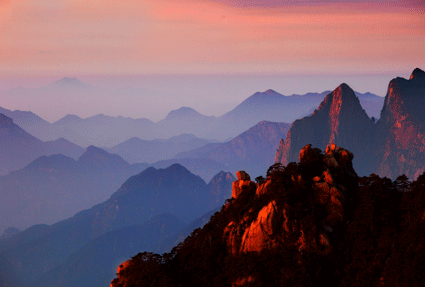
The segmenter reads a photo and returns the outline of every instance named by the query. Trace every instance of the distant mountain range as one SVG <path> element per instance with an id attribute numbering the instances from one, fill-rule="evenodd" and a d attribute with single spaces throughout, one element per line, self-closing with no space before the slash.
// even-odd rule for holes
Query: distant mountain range
<path id="1" fill-rule="evenodd" d="M 29 202 L 44 213 L 51 210 L 69 208 L 62 203 L 52 204 L 55 197 L 87 201 L 95 193 L 79 188 L 67 191 L 60 184 L 82 177 L 86 186 L 98 186 L 102 181 L 113 187 L 120 171 L 141 168 L 142 172 L 127 179 L 110 198 L 102 202 L 69 218 L 52 225 L 36 225 L 22 231 L 11 228 L 0 239 L 0 286 L 34 287 L 39 286 L 104 286 L 107 278 L 116 272 L 112 265 L 130 258 L 122 258 L 145 251 L 161 252 L 188 233 L 190 229 L 203 225 L 207 211 L 216 210 L 231 194 L 231 186 L 235 179 L 231 173 L 222 171 L 247 170 L 253 179 L 258 175 L 266 175 L 267 169 L 274 161 L 283 163 L 286 167 L 274 166 L 267 178 L 257 185 L 241 178 L 237 181 L 234 198 L 203 230 L 196 231 L 174 252 L 185 265 L 180 270 L 207 270 L 206 274 L 225 274 L 206 268 L 216 260 L 232 282 L 246 282 L 255 270 L 241 269 L 233 274 L 223 266 L 233 266 L 223 256 L 230 253 L 240 255 L 238 266 L 246 266 L 244 258 L 244 252 L 262 250 L 263 246 L 274 246 L 288 242 L 287 262 L 295 266 L 304 259 L 327 258 L 320 267 L 324 268 L 320 278 L 325 281 L 335 273 L 326 273 L 332 260 L 346 261 L 343 256 L 336 258 L 326 257 L 335 247 L 354 252 L 359 245 L 354 244 L 352 248 L 340 244 L 344 234 L 353 235 L 343 227 L 355 228 L 364 221 L 363 209 L 379 215 L 379 204 L 363 202 L 378 195 L 381 185 L 402 187 L 403 181 L 396 182 L 371 176 L 368 183 L 378 182 L 371 189 L 365 184 L 358 186 L 359 176 L 372 172 L 393 178 L 403 173 L 412 179 L 423 173 L 425 164 L 424 119 L 425 72 L 415 68 L 409 80 L 398 78 L 391 81 L 379 121 L 370 118 L 361 102 L 368 98 L 374 107 L 374 96 L 369 94 L 360 96 L 344 83 L 324 96 L 317 105 L 304 112 L 304 117 L 294 121 L 291 125 L 280 122 L 261 121 L 225 143 L 211 143 L 176 154 L 175 158 L 152 163 L 153 167 L 144 169 L 146 165 L 131 165 L 118 155 L 111 155 L 107 151 L 91 146 L 76 160 L 62 155 L 42 156 L 22 169 L 0 178 L 0 189 L 15 202 L 0 208 L 9 212 L 0 218 L 15 217 L 15 213 L 31 212 Z M 142 156 L 140 150 L 151 149 L 153 161 L 169 145 L 171 155 L 184 146 L 201 145 L 205 140 L 186 134 L 174 138 L 149 142 L 135 138 L 114 148 L 122 154 L 129 150 L 128 157 Z M 183 108 L 171 114 L 168 120 L 153 125 L 167 126 L 167 121 L 189 125 L 191 130 L 198 126 L 189 119 L 194 118 L 200 123 L 213 126 L 220 118 L 206 117 L 189 108 Z M 255 105 L 244 104 L 246 109 L 280 97 L 276 92 L 269 91 L 254 96 Z M 10 119 L 4 116 L 5 131 L 15 130 L 26 139 L 27 134 L 13 126 Z M 58 124 L 65 126 L 86 121 L 70 115 Z M 296 275 L 305 269 L 301 268 L 287 274 L 294 280 L 310 280 Z M 191 282 L 192 278 L 177 276 L 179 282 Z M 313 250 L 314 257 L 305 257 L 304 250 Z M 199 257 L 196 250 L 199 246 L 206 257 Z M 274 277 L 261 275 L 265 280 L 273 281 Z M 353 218 L 359 218 L 355 225 L 349 225 Z M 371 233 L 378 227 L 370 222 Z M 208 185 L 202 178 L 213 178 Z M 314 267 L 314 275 L 322 269 Z M 365 193 L 359 193 L 358 188 L 363 188 Z M 195 277 L 193 282 L 204 277 Z M 362 239 L 371 237 L 367 233 Z M 310 97 L 323 97 L 318 94 Z"/>
<path id="2" fill-rule="evenodd" d="M 185 224 L 222 205 L 225 198 L 231 197 L 232 183 L 235 179 L 230 173 L 223 172 L 217 175 L 208 185 L 199 177 L 192 174 L 185 168 L 177 164 L 164 169 L 149 168 L 137 175 L 131 177 L 107 200 L 68 219 L 49 226 L 34 226 L 17 234 L 10 238 L 0 240 L 0 277 L 3 282 L 12 282 L 18 286 L 45 286 L 46 282 L 50 282 L 47 286 L 68 286 L 86 280 L 84 286 L 98 286 L 96 282 L 102 282 L 106 279 L 110 281 L 115 273 L 115 268 L 104 270 L 100 273 L 93 273 L 100 267 L 111 266 L 123 258 L 127 252 L 134 252 L 139 249 L 162 250 L 161 243 L 186 226 Z M 77 278 L 79 274 L 84 277 Z"/>
<path id="3" fill-rule="evenodd" d="M 80 211 L 91 207 L 107 199 L 125 180 L 147 168 L 148 164 L 135 164 L 131 165 L 117 155 L 112 155 L 101 149 L 90 146 L 84 152 L 77 161 L 73 159 L 60 154 L 40 157 L 22 169 L 14 171 L 7 175 L 0 177 L 0 228 L 12 226 L 17 227 L 22 230 L 32 225 L 43 223 L 51 224 L 69 217 Z"/>
<path id="4" fill-rule="evenodd" d="M 151 163 L 172 158 L 178 153 L 185 152 L 198 148 L 215 141 L 202 139 L 198 138 L 191 134 L 181 134 L 181 135 L 172 137 L 168 139 L 157 139 L 149 141 L 138 138 L 132 138 L 111 148 L 103 148 L 112 153 L 120 155 L 123 158 L 130 163 L 135 163 L 146 162 Z"/>
<path id="5" fill-rule="evenodd" d="M 172 111 L 162 120 L 156 123 L 144 118 L 137 119 L 107 116 L 102 114 L 83 119 L 75 115 L 68 115 L 51 124 L 31 112 L 11 111 L 4 109 L 0 110 L 4 114 L 11 118 L 29 133 L 44 141 L 55 140 L 62 137 L 80 146 L 85 147 L 92 145 L 110 148 L 133 138 L 139 138 L 143 140 L 152 140 L 158 138 L 168 138 L 182 134 L 192 134 L 199 138 L 214 139 L 222 141 L 231 139 L 261 121 L 267 121 L 291 123 L 295 120 L 310 114 L 330 91 L 319 93 L 308 93 L 304 95 L 285 96 L 272 90 L 255 93 L 229 112 L 219 117 L 202 115 L 190 107 L 184 107 Z M 90 101 L 89 93 L 103 93 L 98 88 L 92 87 L 76 79 L 65 78 L 45 87 L 33 91 L 29 89 L 15 89 L 8 91 L 3 91 L 6 97 L 18 97 L 24 95 L 31 99 L 30 95 L 52 97 L 51 102 L 57 102 L 58 98 L 70 96 L 74 93 L 87 93 L 87 101 Z M 383 98 L 369 93 L 356 93 L 369 116 L 378 117 L 383 104 Z"/>
<path id="6" fill-rule="evenodd" d="M 24 167 L 32 161 L 41 156 L 46 155 L 50 155 L 60 153 L 64 155 L 76 158 L 83 152 L 83 148 L 80 147 L 62 138 L 52 141 L 44 142 L 33 136 L 14 123 L 12 119 L 0 113 L 0 143 L 1 147 L 0 154 L 0 174 L 6 174 L 13 170 L 19 169 Z M 24 114 L 33 117 L 33 113 Z"/>

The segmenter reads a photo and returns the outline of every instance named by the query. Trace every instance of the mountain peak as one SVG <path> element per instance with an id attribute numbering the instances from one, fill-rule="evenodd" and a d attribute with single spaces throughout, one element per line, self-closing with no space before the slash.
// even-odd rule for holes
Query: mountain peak
<path id="1" fill-rule="evenodd" d="M 164 171 L 168 173 L 190 173 L 190 171 L 186 168 L 183 166 L 177 163 L 175 163 L 166 168 Z"/>
<path id="2" fill-rule="evenodd" d="M 67 115 L 52 124 L 67 124 L 79 122 L 83 120 L 83 119 L 76 115 L 72 114 L 67 114 Z"/>
<path id="3" fill-rule="evenodd" d="M 74 77 L 70 78 L 69 77 L 65 77 L 52 83 L 48 86 L 67 88 L 85 88 L 90 86 Z"/>
<path id="4" fill-rule="evenodd" d="M 325 97 L 317 110 L 315 110 L 312 116 L 303 118 L 295 121 L 290 130 L 285 141 L 281 143 L 276 154 L 276 161 L 286 164 L 297 159 L 298 152 L 305 144 L 310 143 L 322 149 L 328 145 L 334 143 L 338 146 L 345 146 L 361 155 L 363 150 L 370 148 L 370 144 L 368 140 L 369 134 L 373 132 L 373 124 L 362 107 L 354 92 L 347 84 L 343 83 Z M 362 163 L 363 158 L 359 158 L 354 164 Z M 364 166 L 358 166 L 361 170 Z"/>
<path id="5" fill-rule="evenodd" d="M 209 117 L 201 114 L 197 111 L 192 108 L 188 107 L 181 107 L 181 108 L 174 110 L 173 110 L 167 115 L 165 119 L 168 120 L 190 120 L 201 119 L 212 118 L 214 117 Z"/>
<path id="6" fill-rule="evenodd" d="M 425 78 L 425 71 L 424 71 L 419 68 L 415 68 L 410 77 L 410 81 L 411 80 L 415 78 Z"/>
<path id="7" fill-rule="evenodd" d="M 268 95 L 281 95 L 272 89 L 269 89 L 264 92 L 264 93 Z"/>
<path id="8" fill-rule="evenodd" d="M 269 89 L 263 92 L 257 92 L 252 95 L 252 96 L 245 100 L 246 101 L 250 100 L 251 99 L 258 99 L 272 97 L 282 97 L 283 95 L 277 92 L 272 89 Z"/>
<path id="9" fill-rule="evenodd" d="M 125 168 L 129 165 L 126 161 L 119 156 L 115 154 L 111 154 L 104 150 L 92 145 L 87 148 L 78 160 L 79 163 L 83 163 L 89 166 L 96 166 L 100 168 L 103 167 L 107 167 L 113 169 Z"/>
<path id="10" fill-rule="evenodd" d="M 362 110 L 361 104 L 354 92 L 347 84 L 343 83 L 334 90 L 334 91 L 328 94 L 320 105 L 318 109 L 312 115 L 323 110 L 326 113 L 330 113 L 334 116 L 339 115 L 341 109 Z"/>
<path id="11" fill-rule="evenodd" d="M 188 107 L 181 107 L 181 108 L 174 110 L 170 111 L 168 115 L 167 114 L 167 118 L 170 117 L 176 117 L 192 115 L 196 115 L 201 114 L 192 108 Z"/>

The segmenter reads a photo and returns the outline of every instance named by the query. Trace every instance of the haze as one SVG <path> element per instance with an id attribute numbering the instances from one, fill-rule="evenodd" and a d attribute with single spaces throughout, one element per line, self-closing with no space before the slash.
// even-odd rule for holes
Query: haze
<path id="1" fill-rule="evenodd" d="M 122 90 L 93 95 L 93 106 L 80 107 L 81 99 L 77 93 L 70 99 L 61 95 L 56 99 L 59 104 L 40 97 L 36 102 L 18 100 L 1 94 L 1 106 L 11 109 L 31 110 L 49 121 L 54 121 L 69 113 L 85 117 L 100 113 L 158 120 L 162 118 L 172 109 L 188 105 L 207 115 L 221 115 L 255 92 L 273 89 L 285 95 L 332 90 L 342 82 L 346 82 L 356 90 L 362 92 L 369 91 L 384 97 L 387 83 L 395 75 L 408 75 L 415 67 L 424 65 L 425 29 L 423 1 L 317 1 L 155 0 L 134 1 L 28 0 L 2 1 L 0 7 L 0 89 L 8 89 L 20 86 L 31 88 L 42 87 L 64 77 L 75 77 L 91 85 Z M 127 96 L 121 88 L 127 86 L 139 89 Z"/>

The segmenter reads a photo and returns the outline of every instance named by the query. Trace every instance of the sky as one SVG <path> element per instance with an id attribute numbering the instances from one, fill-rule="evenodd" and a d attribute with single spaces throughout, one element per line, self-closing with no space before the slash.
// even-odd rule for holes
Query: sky
<path id="1" fill-rule="evenodd" d="M 208 102 L 203 106 L 198 104 L 198 109 L 208 111 L 208 105 L 220 106 L 221 101 L 228 107 L 255 92 L 262 90 L 261 79 L 279 76 L 293 79 L 286 88 L 277 84 L 280 93 L 286 94 L 307 92 L 304 88 L 307 77 L 326 78 L 347 76 L 349 80 L 364 75 L 365 85 L 358 87 L 384 96 L 387 83 L 394 75 L 407 76 L 416 66 L 425 69 L 425 1 L 338 1 L 220 0 L 0 0 L 0 89 L 8 89 L 18 86 L 39 87 L 64 77 L 76 77 L 94 85 L 125 82 L 139 86 L 147 76 L 155 76 L 163 79 L 157 91 L 170 93 L 166 88 L 168 79 L 176 79 L 176 75 L 193 76 L 187 90 L 171 93 L 178 106 L 178 98 L 199 86 L 199 74 L 212 79 L 216 76 L 246 76 L 246 85 L 255 76 L 259 86 L 238 94 L 227 92 L 215 94 L 216 102 L 207 101 L 213 94 L 196 94 Z M 5 99 L 0 99 L 0 107 L 20 108 Z M 367 77 L 385 79 L 375 85 L 367 82 Z M 234 89 L 223 82 L 215 82 L 223 90 Z M 312 92 L 321 92 L 322 87 L 313 88 Z M 217 113 L 223 112 L 225 108 L 213 110 Z M 329 82 L 329 89 L 334 89 L 333 83 Z"/>

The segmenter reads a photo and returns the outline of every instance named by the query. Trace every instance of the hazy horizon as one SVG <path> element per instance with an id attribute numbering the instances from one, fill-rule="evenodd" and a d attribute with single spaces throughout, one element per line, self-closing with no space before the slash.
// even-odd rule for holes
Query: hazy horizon
<path id="1" fill-rule="evenodd" d="M 55 76 L 49 77 L 15 78 L 9 81 L 0 79 L 0 94 L 2 98 L 0 106 L 12 110 L 26 110 L 31 111 L 50 122 L 56 121 L 68 114 L 74 114 L 80 117 L 85 118 L 99 114 L 137 118 L 147 118 L 155 122 L 165 118 L 170 111 L 185 106 L 190 107 L 207 116 L 220 116 L 229 111 L 256 92 L 263 92 L 270 89 L 287 96 L 312 92 L 320 93 L 327 90 L 331 91 L 344 82 L 356 91 L 361 93 L 370 92 L 382 97 L 386 94 L 389 81 L 396 76 L 408 78 L 413 69 L 400 73 L 391 73 L 356 75 L 190 75 L 167 75 L 119 76 L 80 76 L 68 75 L 67 78 L 76 78 L 80 81 L 98 89 L 90 93 L 91 101 L 87 102 L 87 94 L 74 92 L 70 94 L 57 95 L 53 98 L 43 97 L 43 88 L 62 78 Z M 20 100 L 25 92 L 14 93 L 7 95 L 10 91 L 19 91 L 19 87 L 24 87 L 31 96 L 33 91 L 41 98 L 36 99 Z"/>
<path id="2" fill-rule="evenodd" d="M 83 118 L 102 113 L 107 115 L 149 119 L 156 121 L 162 119 L 172 110 L 188 106 L 207 116 L 220 116 L 256 92 L 271 89 L 285 95 L 332 90 L 344 82 L 355 90 L 385 96 L 388 83 L 394 77 L 408 77 L 415 67 L 424 68 L 425 24 L 423 20 L 425 9 L 424 2 L 419 0 L 399 1 L 395 0 L 343 1 L 325 0 L 299 1 L 251 0 L 242 1 L 230 0 L 132 0 L 126 1 L 38 0 L 2 0 L 0 6 L 0 90 L 23 86 L 29 88 L 39 88 L 64 77 L 75 78 L 94 86 L 110 89 L 121 89 L 129 86 L 140 90 L 128 94 L 109 92 L 84 99 L 77 95 L 71 100 L 72 95 L 48 97 L 38 94 L 36 99 L 24 96 L 20 101 L 6 96 L 0 91 L 0 106 L 9 109 L 30 110 L 50 122 L 58 120 L 67 114 L 75 114 Z"/>

